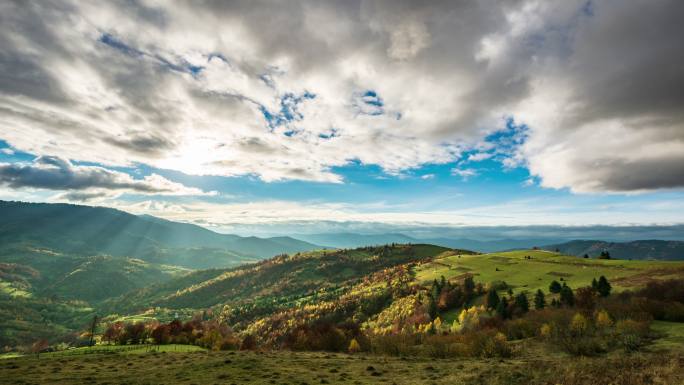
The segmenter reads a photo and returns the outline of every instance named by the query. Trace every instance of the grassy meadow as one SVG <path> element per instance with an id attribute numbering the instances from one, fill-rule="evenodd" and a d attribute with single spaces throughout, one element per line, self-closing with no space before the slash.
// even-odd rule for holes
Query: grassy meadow
<path id="1" fill-rule="evenodd" d="M 527 291 L 532 293 L 538 289 L 547 290 L 552 280 L 565 282 L 572 287 L 586 286 L 593 279 L 603 275 L 607 277 L 616 292 L 627 289 L 639 287 L 652 279 L 671 279 L 684 277 L 684 262 L 629 260 L 616 260 L 586 259 L 543 250 L 518 250 L 477 255 L 470 255 L 447 252 L 416 268 L 416 279 L 424 284 L 444 276 L 448 279 L 470 274 L 474 277 L 475 281 L 485 283 L 499 281 L 505 281 L 514 292 Z M 532 259 L 525 259 L 526 255 Z"/>
<path id="2" fill-rule="evenodd" d="M 143 302 L 145 311 L 113 313 L 103 319 L 97 341 L 104 341 L 105 327 L 121 326 L 122 337 L 137 324 L 144 335 L 138 343 L 126 338 L 111 338 L 117 343 L 20 356 L 13 352 L 0 356 L 0 384 L 326 384 L 497 384 L 566 385 L 593 384 L 637 385 L 654 384 L 671 385 L 684 384 L 684 323 L 650 320 L 648 316 L 673 305 L 639 292 L 649 280 L 681 280 L 684 275 L 684 262 L 585 259 L 537 249 L 485 254 L 475 254 L 428 245 L 394 245 L 334 251 L 319 251 L 279 257 L 238 268 L 199 271 L 121 296 L 115 305 L 123 310 Z M 590 308 L 568 305 L 521 312 L 512 295 L 501 289 L 500 297 L 509 296 L 509 316 L 498 316 L 499 309 L 484 309 L 487 288 L 504 281 L 515 294 L 540 290 L 548 294 L 547 302 L 559 295 L 548 293 L 550 281 L 563 281 L 575 290 L 587 286 L 600 275 L 608 278 L 616 295 L 595 299 Z M 446 298 L 448 294 L 465 288 L 466 276 L 480 287 L 470 290 L 471 299 L 441 306 L 430 316 L 430 298 Z M 466 303 L 476 309 L 476 322 L 461 319 Z M 444 275 L 446 284 L 434 295 L 435 283 Z M 648 296 L 650 309 L 633 307 Z M 583 348 L 577 351 L 559 345 L 569 341 Z M 599 319 L 602 308 L 608 309 L 611 319 Z M 350 339 L 362 343 L 358 350 L 351 349 Z M 165 339 L 158 345 L 149 344 L 157 339 Z M 682 292 L 674 287 L 670 295 Z M 173 321 L 177 316 L 187 322 Z"/>
<path id="3" fill-rule="evenodd" d="M 684 383 L 684 376 L 681 369 L 684 362 L 683 356 L 670 353 L 647 352 L 630 355 L 617 355 L 600 358 L 578 358 L 541 354 L 531 346 L 529 351 L 516 359 L 443 359 L 383 357 L 374 355 L 315 352 L 211 352 L 207 351 L 179 352 L 172 350 L 134 354 L 113 350 L 109 353 L 76 355 L 50 354 L 0 360 L 0 384 L 199 384 L 404 384 L 408 385 L 429 384 L 521 384 L 620 384 L 631 385 L 652 384 L 675 385 Z"/>

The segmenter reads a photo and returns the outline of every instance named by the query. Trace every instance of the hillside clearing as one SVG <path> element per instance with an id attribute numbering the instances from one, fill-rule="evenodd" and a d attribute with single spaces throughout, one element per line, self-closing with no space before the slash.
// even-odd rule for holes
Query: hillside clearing
<path id="1" fill-rule="evenodd" d="M 554 252 L 542 250 L 520 250 L 514 251 L 475 255 L 465 255 L 450 253 L 436 258 L 431 262 L 423 264 L 416 268 L 416 279 L 423 284 L 444 276 L 448 279 L 458 278 L 467 273 L 474 275 L 475 281 L 485 284 L 496 281 L 505 281 L 516 292 L 525 290 L 532 292 L 541 289 L 546 291 L 552 280 L 562 280 L 572 287 L 586 286 L 595 278 L 605 275 L 617 291 L 639 287 L 647 282 L 647 278 L 666 279 L 684 276 L 684 262 L 609 260 L 587 259 L 563 255 Z"/>

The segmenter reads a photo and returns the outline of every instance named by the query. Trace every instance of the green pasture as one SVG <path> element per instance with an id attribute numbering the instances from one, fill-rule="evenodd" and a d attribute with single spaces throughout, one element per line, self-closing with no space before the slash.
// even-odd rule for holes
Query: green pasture
<path id="1" fill-rule="evenodd" d="M 539 289 L 547 291 L 551 280 L 562 281 L 575 288 L 589 285 L 594 277 L 598 279 L 601 275 L 606 276 L 616 291 L 637 287 L 644 284 L 648 279 L 662 279 L 675 278 L 684 276 L 684 262 L 656 261 L 609 260 L 587 259 L 563 255 L 553 252 L 540 250 L 520 250 L 514 251 L 475 255 L 447 255 L 417 267 L 415 271 L 417 280 L 422 283 L 427 283 L 444 275 L 447 279 L 461 277 L 468 273 L 474 276 L 475 281 L 485 284 L 495 281 L 505 281 L 516 292 L 526 290 L 530 293 Z M 525 259 L 526 255 L 532 259 Z"/>

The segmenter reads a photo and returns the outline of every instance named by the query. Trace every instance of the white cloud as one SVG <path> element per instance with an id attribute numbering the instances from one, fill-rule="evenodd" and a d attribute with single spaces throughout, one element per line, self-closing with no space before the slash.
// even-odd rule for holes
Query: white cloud
<path id="1" fill-rule="evenodd" d="M 573 226 L 651 224 L 668 225 L 682 222 L 678 212 L 668 207 L 649 207 L 649 212 L 642 212 L 640 202 L 605 207 L 601 204 L 584 205 L 568 211 L 571 202 L 543 199 L 516 200 L 502 204 L 486 205 L 475 205 L 464 209 L 444 208 L 437 210 L 417 210 L 405 207 L 382 204 L 362 204 L 272 201 L 235 203 L 209 203 L 205 202 L 175 203 L 153 200 L 135 203 L 115 202 L 114 207 L 137 214 L 148 214 L 171 220 L 193 223 L 212 228 L 218 231 L 229 232 L 238 227 L 246 227 L 254 231 L 271 226 L 305 225 L 309 232 L 323 231 L 323 227 L 334 224 L 338 231 L 343 231 L 348 224 L 369 224 L 365 232 L 378 231 L 378 226 L 400 225 L 405 226 L 513 226 L 548 225 Z M 658 221 L 653 221 L 653 213 L 657 213 Z M 597 211 L 607 214 L 597 216 Z"/>
<path id="2" fill-rule="evenodd" d="M 464 181 L 467 180 L 472 177 L 478 175 L 478 172 L 474 169 L 470 168 L 462 169 L 457 168 L 453 168 L 451 171 L 452 176 L 453 175 L 460 176 Z"/>
<path id="3" fill-rule="evenodd" d="M 64 1 L 52 3 L 6 2 L 0 5 L 0 137 L 19 151 L 115 166 L 129 166 L 138 163 L 200 175 L 255 175 L 266 181 L 293 179 L 338 183 L 344 180 L 332 170 L 353 161 L 377 165 L 394 176 L 427 163 L 443 163 L 456 161 L 464 150 L 472 150 L 508 116 L 531 127 L 526 142 L 504 161 L 506 166 L 526 165 L 544 187 L 569 188 L 578 192 L 651 190 L 684 187 L 684 116 L 681 111 L 684 67 L 681 14 L 682 3 L 675 0 L 591 2 L 591 15 L 585 13 L 586 0 L 397 3 L 393 1 L 360 2 L 212 3 L 149 1 L 123 3 Z"/>
<path id="4" fill-rule="evenodd" d="M 490 153 L 485 153 L 479 152 L 481 153 L 476 153 L 468 156 L 467 161 L 472 162 L 477 162 L 489 159 L 494 155 Z"/>

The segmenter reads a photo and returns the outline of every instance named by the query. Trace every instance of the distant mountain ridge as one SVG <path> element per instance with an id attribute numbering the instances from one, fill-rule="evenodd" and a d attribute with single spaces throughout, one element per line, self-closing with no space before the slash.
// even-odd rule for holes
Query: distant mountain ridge
<path id="1" fill-rule="evenodd" d="M 196 225 L 174 222 L 150 216 L 139 216 L 110 208 L 63 204 L 31 203 L 0 201 L 0 244 L 5 248 L 10 246 L 27 245 L 46 248 L 79 255 L 99 255 L 104 254 L 137 258 L 154 263 L 172 264 L 192 268 L 222 267 L 269 257 L 279 254 L 313 250 L 323 247 L 289 237 L 259 238 L 217 233 Z M 206 250 L 206 255 L 214 255 L 213 259 L 204 258 L 201 264 L 194 264 L 192 258 L 198 249 Z"/>
<path id="2" fill-rule="evenodd" d="M 421 238 L 413 237 L 400 233 L 363 234 L 355 233 L 324 233 L 320 234 L 298 234 L 294 237 L 313 243 L 327 245 L 331 247 L 342 248 L 351 248 L 389 244 L 396 243 L 402 244 L 411 243 L 426 243 L 445 247 L 471 250 L 481 252 L 491 252 L 515 249 L 528 248 L 562 241 L 554 239 L 512 239 L 478 240 L 463 238 L 449 238 L 445 237 L 433 238 Z"/>
<path id="3" fill-rule="evenodd" d="M 580 256 L 588 255 L 593 258 L 605 251 L 609 252 L 612 258 L 621 259 L 654 260 L 684 260 L 684 241 L 646 240 L 639 240 L 628 242 L 610 242 L 595 240 L 574 240 L 568 242 L 543 246 L 542 248 L 548 250 L 557 250 L 564 254 Z"/>

